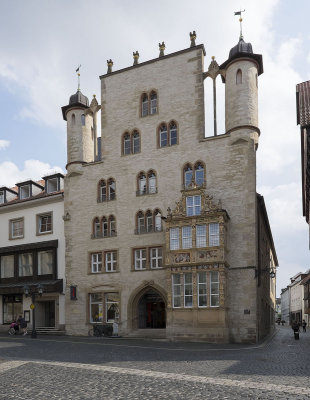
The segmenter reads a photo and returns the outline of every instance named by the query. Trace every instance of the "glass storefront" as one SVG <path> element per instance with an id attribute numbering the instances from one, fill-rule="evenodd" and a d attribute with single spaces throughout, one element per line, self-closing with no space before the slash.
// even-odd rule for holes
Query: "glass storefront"
<path id="1" fill-rule="evenodd" d="M 5 324 L 13 322 L 11 321 L 15 321 L 18 319 L 19 315 L 23 315 L 22 296 L 23 295 L 3 295 L 3 323 Z"/>

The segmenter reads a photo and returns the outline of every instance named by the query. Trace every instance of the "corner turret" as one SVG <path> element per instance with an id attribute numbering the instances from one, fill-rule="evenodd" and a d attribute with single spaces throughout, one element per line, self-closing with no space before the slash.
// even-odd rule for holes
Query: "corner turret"
<path id="1" fill-rule="evenodd" d="M 258 126 L 258 76 L 263 73 L 263 66 L 262 55 L 253 53 L 253 51 L 251 43 L 246 43 L 241 35 L 238 43 L 230 50 L 228 60 L 223 63 L 220 67 L 222 74 L 222 79 L 225 84 L 225 129 L 227 133 L 239 130 L 246 130 L 254 140 L 255 144 L 258 145 L 258 137 L 260 132 Z"/>

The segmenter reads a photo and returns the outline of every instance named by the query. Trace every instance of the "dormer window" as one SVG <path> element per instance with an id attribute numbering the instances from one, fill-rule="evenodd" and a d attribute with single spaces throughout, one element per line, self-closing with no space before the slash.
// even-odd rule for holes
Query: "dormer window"
<path id="1" fill-rule="evenodd" d="M 197 195 L 193 196 L 188 196 L 186 199 L 186 208 L 187 216 L 191 216 L 200 215 L 201 211 L 201 197 L 200 195 Z"/>
<path id="2" fill-rule="evenodd" d="M 50 193 L 55 192 L 59 190 L 58 187 L 58 178 L 51 178 L 53 179 L 48 179 L 47 182 L 47 193 Z"/>
<path id="3" fill-rule="evenodd" d="M 31 194 L 30 193 L 30 185 L 23 185 L 25 186 L 20 186 L 20 199 L 24 199 L 29 198 Z"/>

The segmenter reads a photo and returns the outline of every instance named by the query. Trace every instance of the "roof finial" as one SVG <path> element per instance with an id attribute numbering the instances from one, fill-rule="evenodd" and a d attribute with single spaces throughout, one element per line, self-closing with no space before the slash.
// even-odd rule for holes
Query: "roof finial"
<path id="1" fill-rule="evenodd" d="M 192 32 L 189 33 L 189 34 L 191 42 L 190 48 L 191 47 L 195 47 L 196 45 L 195 41 L 197 36 L 196 37 L 196 32 L 194 31 Z"/>
<path id="2" fill-rule="evenodd" d="M 245 10 L 241 10 L 241 9 L 240 7 L 240 11 L 234 12 L 234 15 L 238 15 L 240 16 L 239 20 L 240 24 L 240 35 L 239 40 L 243 39 L 242 28 L 242 13 L 246 11 Z"/>
<path id="3" fill-rule="evenodd" d="M 79 65 L 77 69 L 76 68 L 76 72 L 78 77 L 78 91 L 80 91 L 80 73 L 79 72 L 81 65 Z"/>

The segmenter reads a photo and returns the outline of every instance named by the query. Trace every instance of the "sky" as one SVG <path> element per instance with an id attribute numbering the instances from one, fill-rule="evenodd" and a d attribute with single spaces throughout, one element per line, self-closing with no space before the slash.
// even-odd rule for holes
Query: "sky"
<path id="1" fill-rule="evenodd" d="M 310 79 L 310 36 L 308 19 L 310 14 L 310 0 L 218 0 L 198 0 L 191 2 L 184 0 L 131 1 L 83 0 L 16 0 L 12 2 L 0 0 L 0 114 L 2 123 L 0 130 L 0 186 L 12 186 L 16 183 L 28 179 L 39 179 L 45 174 L 59 171 L 65 173 L 66 157 L 66 123 L 62 120 L 61 106 L 67 105 L 71 94 L 75 93 L 77 88 L 76 68 L 81 64 L 81 90 L 90 100 L 95 93 L 99 101 L 100 85 L 99 76 L 106 73 L 108 59 L 112 58 L 115 70 L 132 65 L 132 52 L 138 50 L 141 62 L 158 57 L 158 43 L 165 40 L 167 54 L 189 47 L 189 32 L 197 31 L 197 44 L 204 43 L 206 50 L 205 71 L 214 55 L 219 65 L 227 60 L 230 49 L 239 41 L 239 17 L 234 15 L 234 11 L 245 9 L 243 16 L 243 34 L 245 41 L 252 43 L 254 52 L 263 55 L 264 72 L 259 78 L 259 125 L 261 133 L 257 156 L 257 191 L 264 196 L 279 262 L 277 273 L 277 294 L 290 283 L 289 279 L 297 273 L 309 269 L 309 251 L 308 226 L 302 216 L 300 142 L 300 130 L 296 123 L 296 84 Z M 224 133 L 224 87 L 218 79 L 218 133 Z M 210 135 L 212 124 L 211 111 L 207 106 L 206 115 L 210 123 L 206 126 L 206 135 Z M 206 99 L 209 94 L 210 83 L 206 83 Z"/>

